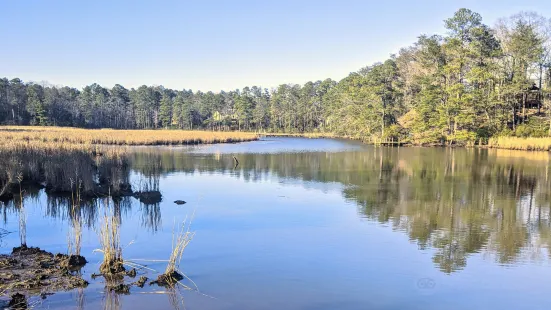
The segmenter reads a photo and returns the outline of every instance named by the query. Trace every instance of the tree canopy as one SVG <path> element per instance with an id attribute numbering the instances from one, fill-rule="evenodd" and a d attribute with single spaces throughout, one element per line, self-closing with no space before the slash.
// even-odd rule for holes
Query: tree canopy
<path id="1" fill-rule="evenodd" d="M 164 128 L 261 131 L 294 133 L 307 132 L 329 132 L 369 141 L 407 141 L 418 144 L 462 144 L 485 140 L 495 135 L 551 136 L 551 20 L 532 12 L 524 12 L 499 20 L 493 28 L 484 23 L 481 15 L 468 9 L 461 9 L 444 21 L 446 33 L 441 35 L 420 35 L 413 45 L 402 49 L 385 61 L 362 68 L 339 81 L 329 79 L 308 82 L 303 85 L 286 84 L 270 89 L 254 86 L 231 91 L 209 92 L 168 89 L 162 86 L 142 86 L 130 89 L 118 84 L 109 89 L 95 83 L 80 89 L 29 82 L 25 83 L 19 79 L 0 79 L 0 124 L 23 125 L 50 125 L 92 128 Z"/>

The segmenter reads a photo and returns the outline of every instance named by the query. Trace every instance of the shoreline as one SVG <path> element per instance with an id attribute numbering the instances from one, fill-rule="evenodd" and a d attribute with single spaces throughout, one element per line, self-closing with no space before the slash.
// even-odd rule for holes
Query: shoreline
<path id="1" fill-rule="evenodd" d="M 103 145 L 126 146 L 193 145 L 203 144 L 234 143 L 253 141 L 258 140 L 258 134 L 251 132 L 240 132 L 236 131 L 230 132 L 195 130 L 176 130 L 162 129 L 140 130 L 102 129 L 88 129 L 68 127 L 32 126 L 0 126 L 0 146 L 14 144 L 35 144 L 37 145 L 50 143 L 62 146 L 71 145 L 83 145 L 98 146 Z"/>
<path id="2" fill-rule="evenodd" d="M 367 145 L 384 146 L 423 147 L 455 147 L 517 150 L 522 151 L 536 151 L 547 152 L 551 151 L 551 137 L 540 138 L 528 137 L 492 137 L 484 144 L 473 143 L 462 145 L 455 144 L 451 145 L 434 143 L 428 144 L 417 144 L 406 141 L 395 141 L 375 142 L 364 139 L 348 136 L 344 136 L 331 133 L 316 133 L 312 132 L 300 133 L 281 133 L 259 132 L 229 131 L 183 130 L 161 129 L 138 130 L 108 129 L 88 129 L 68 127 L 10 126 L 0 126 L 0 147 L 18 147 L 22 148 L 48 146 L 50 148 L 55 145 L 63 148 L 71 146 L 86 146 L 90 147 L 109 146 L 182 146 L 208 144 L 238 143 L 256 141 L 263 137 L 298 137 L 312 139 L 340 139 L 359 142 Z"/>
<path id="3" fill-rule="evenodd" d="M 551 137 L 544 138 L 526 137 L 496 137 L 490 138 L 487 144 L 460 145 L 432 144 L 415 144 L 407 142 L 387 142 L 379 143 L 367 142 L 364 140 L 345 136 L 341 136 L 329 133 L 273 133 L 259 133 L 260 136 L 267 137 L 299 137 L 311 139 L 321 139 L 325 138 L 330 139 L 341 139 L 360 142 L 368 145 L 381 146 L 412 147 L 431 147 L 454 148 L 472 148 L 509 150 L 535 152 L 547 152 L 551 151 Z"/>

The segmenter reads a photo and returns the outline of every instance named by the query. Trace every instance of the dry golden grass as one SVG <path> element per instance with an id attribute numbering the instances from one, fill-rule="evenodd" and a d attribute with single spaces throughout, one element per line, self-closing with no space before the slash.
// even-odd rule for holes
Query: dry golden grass
<path id="1" fill-rule="evenodd" d="M 529 152 L 521 150 L 501 149 L 494 148 L 488 150 L 488 154 L 497 158 L 500 158 L 512 160 L 526 160 L 535 162 L 540 161 L 546 162 L 551 160 L 551 153 L 544 151 L 533 151 Z"/>
<path id="2" fill-rule="evenodd" d="M 177 271 L 185 249 L 193 239 L 195 232 L 190 231 L 191 221 L 188 222 L 186 218 L 181 225 L 178 232 L 174 231 L 173 230 L 172 250 L 165 272 L 166 275 L 169 275 Z"/>
<path id="3" fill-rule="evenodd" d="M 493 148 L 509 149 L 514 150 L 537 151 L 547 151 L 551 150 L 551 137 L 547 138 L 530 138 L 508 137 L 497 137 L 493 138 L 489 138 L 488 147 Z"/>
<path id="4" fill-rule="evenodd" d="M 97 193 L 98 187 L 96 180 L 101 176 L 109 178 L 110 188 L 116 194 L 124 184 L 125 170 L 127 166 L 126 151 L 118 147 L 110 147 L 98 145 L 72 144 L 65 144 L 52 142 L 7 140 L 0 140 L 0 192 L 0 196 L 17 193 L 17 185 L 22 181 L 26 184 L 44 185 L 50 190 L 57 192 L 70 192 L 75 190 L 75 182 L 82 186 L 81 190 L 84 195 Z"/>
<path id="5" fill-rule="evenodd" d="M 119 221 L 107 204 L 103 220 L 103 221 L 98 234 L 101 247 L 98 251 L 103 253 L 104 257 L 101 265 L 100 266 L 100 272 L 105 275 L 110 274 L 115 274 L 124 271 L 122 253 L 122 247 L 120 241 L 120 225 Z"/>
<path id="6" fill-rule="evenodd" d="M 265 136 L 272 137 L 299 137 L 315 139 L 322 138 L 348 138 L 331 133 L 266 133 Z"/>
<path id="7" fill-rule="evenodd" d="M 80 189 L 81 185 L 80 182 L 77 182 L 76 187 L 76 193 L 74 192 L 71 193 L 71 229 L 68 234 L 68 254 L 80 256 L 81 251 L 82 235 L 82 224 L 80 216 L 81 200 Z"/>
<path id="8" fill-rule="evenodd" d="M 338 138 L 355 140 L 354 138 L 350 137 L 336 135 L 336 134 L 328 132 L 306 132 L 302 133 L 267 133 L 263 134 L 264 136 L 269 137 L 294 137 L 299 138 L 318 139 L 325 138 L 334 139 L 338 139 Z"/>
<path id="9" fill-rule="evenodd" d="M 102 129 L 85 129 L 62 127 L 6 126 L 0 126 L 0 145 L 12 142 L 30 142 L 53 143 L 60 145 L 73 144 L 83 144 L 92 145 L 96 144 L 117 145 L 180 145 L 240 142 L 257 140 L 258 136 L 254 133 L 238 132 L 189 131 L 179 130 L 124 130 Z"/>

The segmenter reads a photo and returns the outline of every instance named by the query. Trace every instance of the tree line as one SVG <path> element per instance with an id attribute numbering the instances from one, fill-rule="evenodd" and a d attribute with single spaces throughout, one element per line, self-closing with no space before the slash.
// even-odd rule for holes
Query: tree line
<path id="1" fill-rule="evenodd" d="M 362 68 L 338 82 L 330 79 L 308 82 L 303 85 L 287 84 L 271 89 L 254 86 L 232 91 L 208 92 L 169 89 L 162 86 L 145 86 L 128 89 L 118 84 L 108 89 L 95 83 L 80 89 L 23 82 L 19 79 L 0 79 L 0 123 L 15 125 L 47 125 L 95 128 L 143 129 L 168 128 L 224 130 L 246 130 L 293 133 L 308 132 L 328 132 L 369 141 L 407 141 L 420 144 L 460 144 L 483 141 L 495 135 L 551 136 L 551 20 L 532 12 L 523 12 L 500 20 L 492 27 L 484 24 L 481 15 L 468 9 L 460 9 L 450 18 L 443 21 L 447 30 L 444 35 L 421 35 L 413 45 L 402 49 L 386 61 Z"/>

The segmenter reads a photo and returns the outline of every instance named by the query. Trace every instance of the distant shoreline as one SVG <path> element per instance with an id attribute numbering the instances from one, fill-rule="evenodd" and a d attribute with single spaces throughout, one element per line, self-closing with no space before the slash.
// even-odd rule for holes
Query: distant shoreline
<path id="1" fill-rule="evenodd" d="M 88 129 L 68 127 L 40 126 L 0 126 L 0 146 L 29 145 L 36 147 L 42 144 L 50 144 L 49 148 L 56 145 L 65 147 L 71 145 L 85 145 L 146 146 L 215 144 L 222 143 L 234 143 L 255 141 L 262 137 L 299 137 L 313 139 L 327 138 L 334 139 L 342 139 L 361 142 L 367 144 L 385 146 L 424 147 L 472 147 L 530 151 L 551 151 L 551 138 L 513 137 L 499 137 L 491 138 L 484 144 L 474 142 L 466 144 L 418 144 L 407 141 L 392 141 L 374 142 L 354 137 L 339 135 L 332 133 L 311 132 L 301 133 L 285 133 L 195 130 L 151 129 L 142 130 L 138 129 L 123 130 L 119 129 Z"/>

